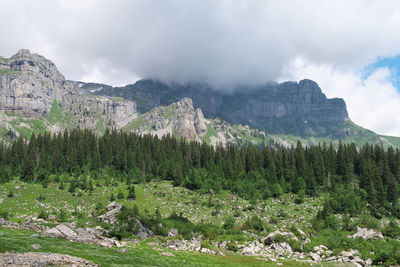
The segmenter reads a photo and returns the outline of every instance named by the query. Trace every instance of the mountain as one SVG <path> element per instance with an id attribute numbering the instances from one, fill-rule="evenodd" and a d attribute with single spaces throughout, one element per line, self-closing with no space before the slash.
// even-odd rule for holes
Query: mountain
<path id="1" fill-rule="evenodd" d="M 80 88 L 90 93 L 105 96 L 117 96 L 135 101 L 139 112 L 146 112 L 160 105 L 169 105 L 185 97 L 192 98 L 194 108 L 201 108 L 205 116 L 209 118 L 220 118 L 228 123 L 240 125 L 247 125 L 251 128 L 265 132 L 267 137 L 277 143 L 289 146 L 296 143 L 299 139 L 305 144 L 317 144 L 323 142 L 332 142 L 337 146 L 340 140 L 346 143 L 354 142 L 358 146 L 368 143 L 400 147 L 400 138 L 388 136 L 379 135 L 352 122 L 349 118 L 344 100 L 339 98 L 327 99 L 318 85 L 310 80 L 303 80 L 299 82 L 285 82 L 280 84 L 272 83 L 259 86 L 238 87 L 231 93 L 217 91 L 207 85 L 194 83 L 183 86 L 178 84 L 168 85 L 160 82 L 146 79 L 138 81 L 134 84 L 123 87 L 113 87 L 108 85 L 78 82 Z"/>
<path id="2" fill-rule="evenodd" d="M 221 144 L 225 146 L 229 144 L 256 144 L 267 143 L 270 141 L 262 130 L 252 129 L 247 126 L 237 125 L 233 125 L 219 119 L 205 119 L 200 108 L 194 109 L 191 98 L 183 98 L 183 99 L 168 106 L 159 106 L 133 120 L 121 129 L 125 131 L 131 131 L 139 133 L 156 135 L 160 137 L 167 134 L 174 136 L 180 136 L 184 138 L 201 142 L 206 142 L 213 145 Z"/>
<path id="3" fill-rule="evenodd" d="M 58 71 L 54 63 L 40 55 L 32 53 L 28 50 L 23 49 L 10 58 L 0 58 L 0 136 L 11 139 L 21 135 L 29 135 L 33 132 L 43 132 L 47 130 L 53 132 L 58 132 L 65 129 L 80 128 L 86 128 L 95 129 L 101 133 L 105 127 L 113 127 L 120 128 L 137 115 L 135 102 L 119 98 L 103 97 L 86 94 L 73 83 L 65 80 L 64 76 Z"/>
<path id="4" fill-rule="evenodd" d="M 28 136 L 32 133 L 49 131 L 56 133 L 65 129 L 84 128 L 92 129 L 102 135 L 107 127 L 127 131 L 133 131 L 143 134 L 147 133 L 160 136 L 167 133 L 213 144 L 257 144 L 268 143 L 272 140 L 278 144 L 290 145 L 301 139 L 304 144 L 314 144 L 325 141 L 337 143 L 341 140 L 359 145 L 367 142 L 400 147 L 400 138 L 381 136 L 354 124 L 348 117 L 345 103 L 341 98 L 327 99 L 317 84 L 310 80 L 303 80 L 299 82 L 271 83 L 258 86 L 240 86 L 233 89 L 231 93 L 218 91 L 206 84 L 192 83 L 185 85 L 174 84 L 170 85 L 151 80 L 140 80 L 134 84 L 123 87 L 113 87 L 109 85 L 68 81 L 57 69 L 54 63 L 42 56 L 21 48 L 12 58 L 0 58 L 0 139 L 11 140 L 21 135 Z"/>
<path id="5" fill-rule="evenodd" d="M 234 88 L 231 93 L 217 91 L 205 84 L 189 84 L 185 86 L 177 84 L 169 85 L 150 80 L 140 80 L 134 84 L 123 87 L 115 87 L 96 85 L 96 88 L 103 88 L 95 92 L 99 95 L 116 96 L 136 101 L 139 112 L 145 112 L 159 105 L 168 105 L 185 97 L 192 98 L 195 107 L 201 108 L 207 117 L 218 117 L 230 123 L 247 125 L 264 131 L 270 134 L 289 134 L 299 136 L 325 136 L 344 137 L 345 135 L 342 125 L 348 118 L 345 102 L 341 98 L 327 99 L 317 84 L 310 80 L 303 80 L 299 82 L 287 82 L 279 84 L 268 84 L 257 86 L 243 86 Z M 93 84 L 81 86 L 83 88 L 93 88 Z"/>
<path id="6" fill-rule="evenodd" d="M 205 141 L 214 145 L 221 143 L 225 145 L 250 143 L 257 144 L 264 142 L 265 133 L 239 125 L 232 125 L 218 119 L 205 119 L 201 109 L 194 110 L 191 99 L 185 98 L 165 107 L 160 106 L 142 115 L 137 110 L 137 102 L 117 97 L 89 95 L 104 88 L 113 88 L 105 85 L 86 84 L 67 81 L 51 61 L 37 54 L 32 53 L 28 50 L 23 49 L 10 58 L 0 58 L 0 136 L 4 140 L 11 140 L 21 135 L 28 136 L 32 133 L 48 131 L 57 133 L 66 129 L 82 128 L 93 129 L 102 135 L 107 127 L 144 134 L 152 134 L 160 136 L 167 133 L 199 141 Z"/>

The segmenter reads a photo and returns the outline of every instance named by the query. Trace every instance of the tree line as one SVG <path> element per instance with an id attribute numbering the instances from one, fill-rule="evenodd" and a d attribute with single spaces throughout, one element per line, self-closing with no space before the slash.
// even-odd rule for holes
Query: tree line
<path id="1" fill-rule="evenodd" d="M 305 195 L 312 196 L 329 191 L 336 198 L 329 202 L 332 209 L 337 212 L 353 213 L 359 210 L 359 205 L 368 206 L 375 216 L 382 214 L 398 216 L 398 204 L 400 176 L 400 151 L 391 147 L 385 149 L 381 146 L 366 144 L 358 150 L 354 144 L 339 144 L 337 150 L 332 143 L 304 147 L 299 140 L 296 146 L 289 147 L 264 145 L 260 147 L 249 145 L 241 147 L 233 145 L 226 147 L 221 145 L 214 147 L 204 143 L 179 139 L 169 135 L 160 138 L 149 135 L 142 135 L 111 130 L 107 130 L 103 136 L 97 136 L 93 131 L 75 129 L 56 134 L 45 133 L 37 135 L 33 134 L 28 140 L 21 136 L 11 144 L 0 144 L 0 181 L 5 182 L 17 177 L 26 182 L 38 182 L 46 181 L 50 175 L 68 174 L 74 177 L 87 176 L 94 180 L 118 177 L 129 183 L 137 183 L 154 179 L 171 180 L 175 186 L 183 186 L 191 190 L 210 191 L 228 190 L 241 196 L 254 200 L 278 197 L 282 194 L 291 192 L 297 194 L 300 202 Z"/>

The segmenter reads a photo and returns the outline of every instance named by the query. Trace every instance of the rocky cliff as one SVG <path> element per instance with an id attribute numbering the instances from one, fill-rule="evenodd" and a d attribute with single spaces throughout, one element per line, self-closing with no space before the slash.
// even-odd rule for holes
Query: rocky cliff
<path id="1" fill-rule="evenodd" d="M 95 93 L 101 95 L 107 95 L 123 97 L 138 102 L 138 111 L 145 112 L 159 105 L 168 105 L 184 97 L 188 97 L 192 99 L 195 107 L 202 109 L 206 117 L 219 117 L 230 123 L 248 125 L 272 134 L 290 134 L 298 136 L 328 136 L 341 137 L 345 135 L 342 125 L 348 118 L 346 105 L 342 98 L 327 99 L 317 84 L 310 80 L 303 80 L 299 82 L 287 82 L 279 84 L 268 84 L 257 86 L 242 86 L 233 88 L 231 93 L 225 93 L 217 91 L 205 84 L 169 85 L 150 80 L 142 80 L 122 88 L 104 87 Z"/>
<path id="2" fill-rule="evenodd" d="M 22 49 L 10 58 L 0 57 L 0 136 L 8 134 L 15 137 L 22 133 L 26 135 L 34 131 L 41 131 L 48 130 L 55 132 L 68 128 L 89 128 L 101 131 L 107 127 L 121 128 L 137 116 L 136 109 L 136 103 L 125 99 L 90 95 L 81 90 L 77 84 L 66 80 L 51 61 L 26 49 Z"/>
<path id="3" fill-rule="evenodd" d="M 255 129 L 251 129 L 247 126 L 237 125 L 232 125 L 219 119 L 205 119 L 200 108 L 194 109 L 192 100 L 188 98 L 183 99 L 168 106 L 159 106 L 133 120 L 122 129 L 125 131 L 130 131 L 142 134 L 151 134 L 160 137 L 167 135 L 180 136 L 184 138 L 201 142 L 205 141 L 213 145 L 244 144 L 260 144 L 268 140 L 263 131 Z"/>

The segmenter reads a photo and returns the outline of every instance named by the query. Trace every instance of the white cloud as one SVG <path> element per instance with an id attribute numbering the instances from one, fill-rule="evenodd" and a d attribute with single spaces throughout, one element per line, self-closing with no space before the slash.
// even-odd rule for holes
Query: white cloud
<path id="1" fill-rule="evenodd" d="M 400 55 L 400 0 L 338 0 L 334 1 L 304 0 L 281 1 L 275 0 L 167 0 L 84 0 L 80 1 L 54 0 L 1 0 L 0 5 L 0 30 L 3 37 L 0 46 L 0 55 L 10 56 L 20 48 L 28 48 L 53 60 L 68 79 L 120 84 L 132 83 L 137 77 L 154 77 L 166 81 L 181 82 L 199 80 L 227 87 L 236 83 L 262 83 L 283 77 L 312 78 L 331 96 L 344 97 L 348 104 L 350 116 L 358 123 L 375 131 L 400 135 L 400 122 L 393 116 L 398 113 L 398 94 L 388 80 L 390 73 L 381 69 L 364 82 L 358 72 L 381 57 Z M 287 66 L 298 58 L 308 63 L 300 70 L 292 67 L 293 74 Z"/>
<path id="2" fill-rule="evenodd" d="M 330 65 L 321 65 L 315 64 L 300 58 L 298 58 L 286 66 L 285 75 L 279 80 L 298 80 L 306 78 L 317 80 L 322 90 L 329 98 L 338 97 L 345 99 L 350 117 L 354 122 L 366 128 L 371 129 L 381 134 L 400 136 L 400 104 L 400 95 L 397 89 L 393 86 L 392 81 L 394 73 L 388 68 L 379 68 L 375 70 L 364 80 L 361 72 L 352 72 L 334 68 Z"/>

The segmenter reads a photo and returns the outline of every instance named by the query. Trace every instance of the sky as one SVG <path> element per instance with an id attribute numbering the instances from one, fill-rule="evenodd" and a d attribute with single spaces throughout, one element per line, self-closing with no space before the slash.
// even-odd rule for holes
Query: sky
<path id="1" fill-rule="evenodd" d="M 396 0 L 294 0 L 288 1 L 270 0 L 77 0 L 0 0 L 0 30 L 2 34 L 0 45 L 0 55 L 7 57 L 13 55 L 22 47 L 51 59 L 68 79 L 120 85 L 130 84 L 141 78 L 152 78 L 167 82 L 178 82 L 199 81 L 209 83 L 219 90 L 228 90 L 238 84 L 259 84 L 274 81 L 296 81 L 307 78 L 316 81 L 329 98 L 340 97 L 346 100 L 350 118 L 356 123 L 381 134 L 400 136 L 400 81 L 399 77 L 400 57 L 400 1 Z"/>

